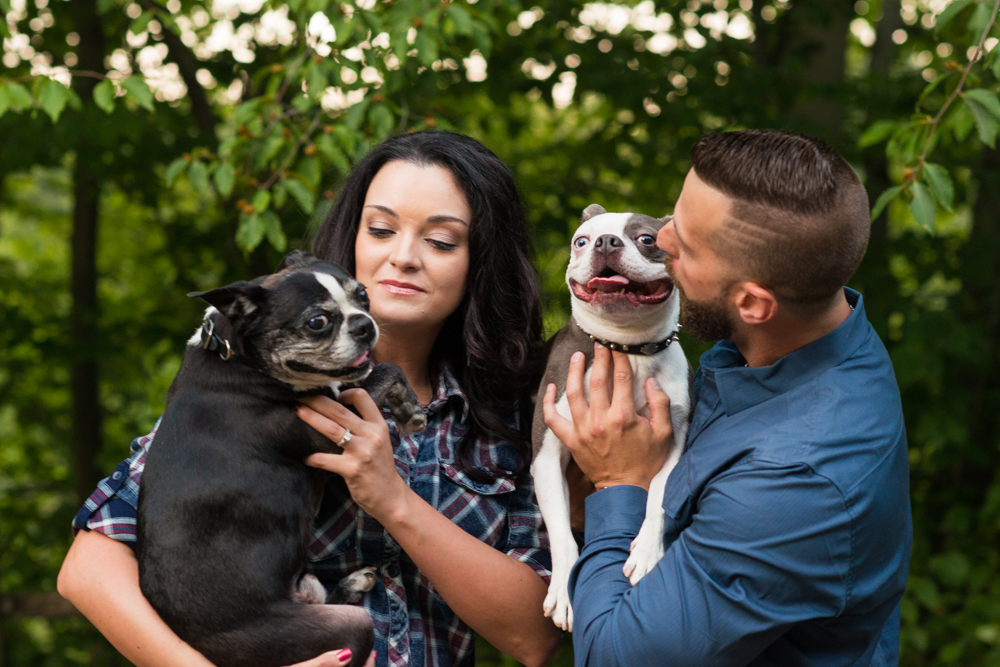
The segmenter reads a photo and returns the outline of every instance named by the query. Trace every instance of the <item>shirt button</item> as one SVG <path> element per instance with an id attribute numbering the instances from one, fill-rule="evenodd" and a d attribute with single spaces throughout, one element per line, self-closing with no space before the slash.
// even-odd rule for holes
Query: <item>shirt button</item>
<path id="1" fill-rule="evenodd" d="M 400 569 L 396 563 L 390 565 L 387 569 L 387 573 L 390 577 L 395 578 L 400 575 Z"/>
<path id="2" fill-rule="evenodd" d="M 115 481 L 120 480 L 123 474 L 121 471 L 116 470 L 112 475 L 112 479 Z"/>

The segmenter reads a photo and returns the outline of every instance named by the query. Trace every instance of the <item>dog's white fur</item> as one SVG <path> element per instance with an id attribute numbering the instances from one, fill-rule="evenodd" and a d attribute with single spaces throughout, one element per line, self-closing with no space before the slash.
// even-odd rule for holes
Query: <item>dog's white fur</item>
<path id="1" fill-rule="evenodd" d="M 665 463 L 650 484 L 644 521 L 631 546 L 631 553 L 623 569 L 633 585 L 654 568 L 664 554 L 663 541 L 665 514 L 661 504 L 667 477 L 676 465 L 684 448 L 690 408 L 688 363 L 679 344 L 675 342 L 653 356 L 628 355 L 634 375 L 633 388 L 636 413 L 650 417 L 645 390 L 645 380 L 654 376 L 671 401 L 671 417 L 674 433 L 674 445 Z M 579 554 L 570 526 L 569 494 L 565 474 L 570 458 L 570 452 L 548 428 L 542 445 L 531 466 L 537 499 L 550 539 L 553 569 L 551 582 L 544 604 L 545 614 L 564 630 L 572 630 L 573 616 L 568 594 L 569 573 Z M 602 313 L 600 309 L 575 297 L 571 299 L 573 317 L 584 331 L 599 338 L 625 344 L 635 344 L 664 340 L 676 329 L 679 315 L 679 298 L 676 287 L 664 302 L 639 306 L 626 312 Z M 594 239 L 603 234 L 614 234 L 624 241 L 619 267 L 622 274 L 636 282 L 649 282 L 668 277 L 662 262 L 652 262 L 640 253 L 633 239 L 627 238 L 625 228 L 632 213 L 604 213 L 585 220 L 573 236 L 572 255 L 565 277 L 585 285 L 594 277 L 593 266 Z M 566 396 L 557 397 L 556 410 L 563 417 L 572 420 Z M 587 368 L 584 387 L 588 401 L 591 369 Z M 581 249 L 575 245 L 582 236 L 589 240 Z"/>

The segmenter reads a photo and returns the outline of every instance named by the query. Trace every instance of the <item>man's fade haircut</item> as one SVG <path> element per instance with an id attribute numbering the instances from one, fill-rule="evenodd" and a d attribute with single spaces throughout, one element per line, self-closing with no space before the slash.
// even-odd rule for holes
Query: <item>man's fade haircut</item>
<path id="1" fill-rule="evenodd" d="M 804 315 L 822 309 L 853 275 L 863 258 L 871 231 L 867 194 L 856 174 L 840 154 L 822 140 L 801 134 L 774 130 L 743 130 L 705 135 L 696 142 L 691 152 L 692 168 L 702 181 L 732 198 L 733 203 L 725 224 L 713 239 L 720 254 L 735 265 L 734 280 L 752 280 L 773 291 L 780 303 Z"/>

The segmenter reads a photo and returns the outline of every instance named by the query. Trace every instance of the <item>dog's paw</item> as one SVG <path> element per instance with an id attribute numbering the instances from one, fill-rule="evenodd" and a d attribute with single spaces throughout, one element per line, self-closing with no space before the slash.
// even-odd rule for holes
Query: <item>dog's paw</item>
<path id="1" fill-rule="evenodd" d="M 664 554 L 662 531 L 653 530 L 644 523 L 639 533 L 632 543 L 631 552 L 623 568 L 623 573 L 629 578 L 631 585 L 635 586 L 642 578 L 656 566 Z"/>
<path id="2" fill-rule="evenodd" d="M 427 424 L 427 418 L 415 394 L 407 384 L 398 384 L 390 390 L 388 397 L 388 406 L 394 419 L 402 431 L 408 434 L 416 433 L 423 430 Z"/>
<path id="3" fill-rule="evenodd" d="M 419 409 L 408 418 L 405 423 L 401 423 L 401 427 L 404 432 L 408 434 L 416 433 L 424 430 L 427 425 L 427 419 L 422 409 Z"/>
<path id="4" fill-rule="evenodd" d="M 326 601 L 331 604 L 354 604 L 361 601 L 364 594 L 372 590 L 376 582 L 377 567 L 369 566 L 360 569 L 340 580 Z"/>
<path id="5" fill-rule="evenodd" d="M 292 598 L 294 602 L 306 604 L 323 604 L 326 600 L 327 595 L 325 589 L 320 581 L 314 575 L 306 574 L 301 579 L 293 591 Z"/>
<path id="6" fill-rule="evenodd" d="M 568 581 L 563 577 L 559 577 L 559 582 L 554 575 L 543 603 L 543 611 L 545 616 L 550 618 L 556 626 L 565 631 L 572 631 L 573 621 L 573 614 L 568 593 Z"/>

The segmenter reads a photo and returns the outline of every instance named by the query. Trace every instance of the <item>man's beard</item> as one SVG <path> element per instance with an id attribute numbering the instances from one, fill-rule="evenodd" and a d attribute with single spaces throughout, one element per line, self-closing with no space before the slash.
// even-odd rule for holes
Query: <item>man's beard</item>
<path id="1" fill-rule="evenodd" d="M 669 256 L 665 264 L 667 272 L 678 291 L 680 304 L 680 322 L 685 332 L 700 340 L 709 342 L 731 338 L 733 329 L 732 322 L 727 307 L 725 296 L 728 290 L 724 285 L 715 296 L 705 301 L 693 301 L 688 298 L 684 290 L 675 277 Z"/>

